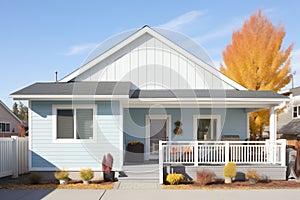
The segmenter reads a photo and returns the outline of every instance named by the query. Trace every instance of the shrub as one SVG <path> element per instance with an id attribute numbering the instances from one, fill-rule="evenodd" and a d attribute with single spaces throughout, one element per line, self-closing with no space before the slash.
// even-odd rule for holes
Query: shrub
<path id="1" fill-rule="evenodd" d="M 64 170 L 57 172 L 54 173 L 55 178 L 58 180 L 64 180 L 68 179 L 69 173 L 68 171 Z"/>
<path id="2" fill-rule="evenodd" d="M 233 162 L 229 162 L 224 166 L 223 171 L 223 175 L 224 177 L 228 177 L 232 178 L 236 176 L 236 164 Z"/>
<path id="3" fill-rule="evenodd" d="M 246 179 L 250 180 L 248 179 L 253 179 L 257 181 L 259 181 L 260 177 L 258 173 L 257 174 L 256 170 L 250 169 L 248 171 L 247 169 L 246 178 Z"/>
<path id="4" fill-rule="evenodd" d="M 29 178 L 30 185 L 31 184 L 40 184 L 40 183 L 42 179 L 42 175 L 39 173 L 31 173 L 28 178 Z"/>
<path id="5" fill-rule="evenodd" d="M 176 185 L 181 181 L 183 181 L 184 177 L 182 174 L 168 174 L 166 178 L 167 181 L 172 185 Z"/>
<path id="6" fill-rule="evenodd" d="M 110 172 L 112 170 L 113 162 L 113 157 L 109 152 L 108 154 L 103 156 L 102 163 L 102 171 L 106 172 Z"/>
<path id="7" fill-rule="evenodd" d="M 84 181 L 88 181 L 92 179 L 93 179 L 94 175 L 94 171 L 93 173 L 92 169 L 88 168 L 86 169 L 81 169 L 80 172 L 80 176 Z"/>
<path id="8" fill-rule="evenodd" d="M 214 181 L 216 176 L 217 175 L 213 172 L 208 170 L 204 170 L 200 171 L 197 171 L 196 176 L 197 174 L 197 183 L 198 183 L 203 186 Z"/>

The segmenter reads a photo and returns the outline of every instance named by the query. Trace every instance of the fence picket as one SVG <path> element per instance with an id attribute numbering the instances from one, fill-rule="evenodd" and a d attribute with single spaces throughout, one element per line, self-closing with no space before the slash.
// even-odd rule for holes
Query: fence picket
<path id="1" fill-rule="evenodd" d="M 20 138 L 14 139 L 17 137 L 12 137 L 14 138 L 0 138 L 0 178 L 3 177 L 13 175 L 14 159 L 17 159 L 18 165 L 16 168 L 18 172 L 19 176 L 21 174 L 27 173 L 29 171 L 28 166 L 28 138 Z M 16 141 L 17 145 L 18 153 L 15 153 L 18 155 L 17 158 L 13 154 L 13 152 L 15 152 L 13 148 L 13 142 Z"/>

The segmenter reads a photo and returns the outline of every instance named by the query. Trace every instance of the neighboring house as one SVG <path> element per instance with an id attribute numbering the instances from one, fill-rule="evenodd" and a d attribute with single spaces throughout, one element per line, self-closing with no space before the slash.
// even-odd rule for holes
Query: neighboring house
<path id="1" fill-rule="evenodd" d="M 96 170 L 101 170 L 101 160 L 104 154 L 111 153 L 114 158 L 114 169 L 126 171 L 151 169 L 150 165 L 159 170 L 160 183 L 162 175 L 162 167 L 169 167 L 174 165 L 186 166 L 185 172 L 193 178 L 199 164 L 216 170 L 220 174 L 225 163 L 229 161 L 238 162 L 239 170 L 244 171 L 250 167 L 254 167 L 271 178 L 276 179 L 285 179 L 285 148 L 284 141 L 276 141 L 276 111 L 280 105 L 289 100 L 288 97 L 269 91 L 250 91 L 227 77 L 210 65 L 199 46 L 177 33 L 156 28 L 145 26 L 139 30 L 123 33 L 105 42 L 97 48 L 85 64 L 58 82 L 36 83 L 11 94 L 12 98 L 17 99 L 28 100 L 29 110 L 30 154 L 29 165 L 31 171 L 53 171 L 58 169 L 67 169 L 77 171 L 85 167 L 90 167 Z M 271 108 L 270 127 L 270 143 L 264 142 L 243 142 L 249 135 L 248 113 L 265 108 Z M 132 151 L 142 153 L 142 157 L 138 156 L 136 162 L 142 162 L 142 167 L 135 163 L 129 163 L 130 154 L 126 151 L 134 145 L 140 145 L 141 148 Z M 228 138 L 234 138 L 232 143 Z M 226 141 L 219 141 L 226 137 Z"/>
<path id="2" fill-rule="evenodd" d="M 279 93 L 290 97 L 290 99 L 291 99 L 289 103 L 282 113 L 278 115 L 278 132 L 280 135 L 281 133 L 283 138 L 290 139 L 296 139 L 298 134 L 300 137 L 300 87 L 296 87 Z"/>
<path id="3" fill-rule="evenodd" d="M 23 122 L 4 104 L 1 100 L 0 103 L 0 137 L 8 137 L 19 134 L 19 130 L 18 126 Z"/>

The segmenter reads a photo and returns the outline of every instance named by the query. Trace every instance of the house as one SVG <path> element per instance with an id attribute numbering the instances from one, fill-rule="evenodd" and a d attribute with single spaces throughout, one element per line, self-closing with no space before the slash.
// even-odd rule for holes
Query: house
<path id="1" fill-rule="evenodd" d="M 278 133 L 282 135 L 283 138 L 294 140 L 297 139 L 298 134 L 300 137 L 300 87 L 290 89 L 280 92 L 283 95 L 285 95 L 291 98 L 291 100 L 288 105 L 284 110 L 283 112 L 278 115 Z"/>
<path id="2" fill-rule="evenodd" d="M 289 101 L 288 97 L 269 91 L 250 91 L 229 78 L 210 65 L 204 52 L 198 45 L 180 34 L 158 28 L 144 27 L 138 30 L 126 32 L 107 40 L 96 49 L 81 67 L 57 82 L 35 83 L 10 95 L 15 99 L 29 100 L 29 148 L 30 154 L 29 165 L 31 171 L 53 171 L 59 169 L 67 169 L 77 171 L 85 167 L 90 167 L 94 170 L 100 170 L 102 156 L 110 151 L 114 158 L 114 170 L 123 171 L 129 179 L 132 171 L 141 171 L 141 179 L 144 170 L 154 171 L 160 176 L 156 176 L 162 184 L 162 178 L 168 171 L 183 170 L 187 176 L 194 177 L 197 169 L 206 166 L 220 174 L 225 163 L 232 161 L 237 162 L 240 172 L 252 167 L 274 179 L 285 179 L 286 168 L 285 163 L 285 140 L 276 140 L 276 111 Z M 249 137 L 249 127 L 248 114 L 253 111 L 270 108 L 270 140 L 265 142 L 243 141 Z M 220 141 L 225 137 L 239 139 L 239 141 Z M 137 158 L 131 162 L 132 157 Z"/>
<path id="3" fill-rule="evenodd" d="M 22 122 L 0 99 L 0 137 L 9 137 L 13 135 L 19 135 L 19 130 L 18 126 L 23 123 Z"/>

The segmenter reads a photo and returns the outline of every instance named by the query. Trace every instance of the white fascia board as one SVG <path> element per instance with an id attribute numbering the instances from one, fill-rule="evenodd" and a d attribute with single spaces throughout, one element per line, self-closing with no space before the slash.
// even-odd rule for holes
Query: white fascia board
<path id="1" fill-rule="evenodd" d="M 280 103 L 285 101 L 289 101 L 289 99 L 273 98 L 230 98 L 139 98 L 137 99 L 131 99 L 131 101 L 153 102 L 224 102 L 228 103 L 233 102 L 235 103 L 240 102 L 263 102 L 261 103 L 267 102 L 271 102 Z"/>
<path id="2" fill-rule="evenodd" d="M 214 76 L 219 77 L 225 82 L 235 88 L 239 90 L 247 90 L 247 89 L 223 74 L 218 70 L 204 62 L 186 50 L 166 38 L 150 28 L 150 27 L 146 26 L 145 27 L 141 29 L 118 44 L 101 55 L 78 69 L 61 80 L 58 82 L 67 82 L 75 78 L 80 74 L 86 71 L 105 59 L 109 56 L 111 55 L 132 42 L 138 38 L 146 33 L 147 33 L 169 46 L 176 51 L 177 51 L 200 66 L 214 75 Z"/>
<path id="3" fill-rule="evenodd" d="M 207 104 L 187 103 L 176 103 L 178 104 L 172 103 L 157 103 L 153 104 L 149 103 L 137 104 L 139 103 L 133 104 L 132 103 L 126 104 L 124 102 L 123 107 L 126 108 L 155 108 L 155 105 L 160 105 L 156 108 L 244 108 L 248 109 L 257 110 L 265 109 L 272 106 L 273 105 L 269 105 L 245 104 L 211 104 L 205 103 Z"/>
<path id="4" fill-rule="evenodd" d="M 82 100 L 99 99 L 127 99 L 130 97 L 127 95 L 10 95 L 10 98 L 12 98 L 15 100 L 75 100 Z"/>

